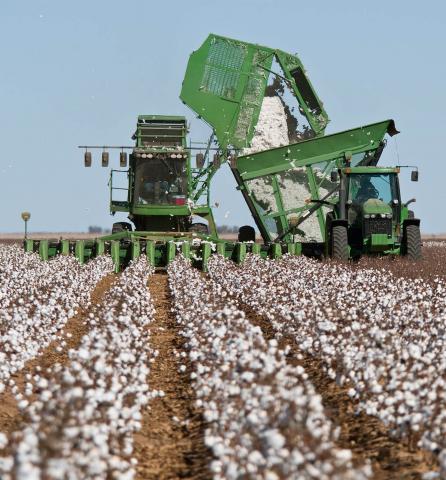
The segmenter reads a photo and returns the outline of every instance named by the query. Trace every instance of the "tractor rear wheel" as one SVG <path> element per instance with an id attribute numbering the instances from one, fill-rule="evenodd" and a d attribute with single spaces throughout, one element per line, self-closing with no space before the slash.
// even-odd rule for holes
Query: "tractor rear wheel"
<path id="1" fill-rule="evenodd" d="M 421 257 L 421 238 L 420 229 L 418 225 L 408 225 L 406 228 L 406 242 L 405 255 L 412 260 L 419 260 Z"/>
<path id="2" fill-rule="evenodd" d="M 248 225 L 244 225 L 239 228 L 238 233 L 238 241 L 241 242 L 255 242 L 255 230 L 252 226 Z"/>
<path id="3" fill-rule="evenodd" d="M 347 228 L 342 225 L 336 225 L 332 227 L 331 238 L 331 250 L 332 258 L 344 261 L 348 260 L 349 257 L 348 242 Z"/>

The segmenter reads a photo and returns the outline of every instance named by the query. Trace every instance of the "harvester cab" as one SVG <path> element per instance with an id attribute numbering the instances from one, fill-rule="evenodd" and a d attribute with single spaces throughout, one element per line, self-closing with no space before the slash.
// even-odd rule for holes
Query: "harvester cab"
<path id="1" fill-rule="evenodd" d="M 137 142 L 130 155 L 128 171 L 112 170 L 110 180 L 110 210 L 112 214 L 119 212 L 128 212 L 128 218 L 134 224 L 135 230 L 169 235 L 180 233 L 216 234 L 215 224 L 208 202 L 204 205 L 198 205 L 193 202 L 194 194 L 193 169 L 191 163 L 190 147 L 186 144 L 187 124 L 184 117 L 149 115 L 139 115 L 136 131 L 132 138 Z M 132 224 L 125 222 L 115 222 L 112 232 L 132 231 Z M 116 185 L 123 173 L 127 175 L 127 188 Z M 124 191 L 125 198 L 121 199 Z"/>
<path id="2" fill-rule="evenodd" d="M 338 200 L 333 205 L 333 210 L 326 215 L 326 251 L 332 257 L 345 260 L 351 257 L 359 257 L 362 253 L 373 254 L 402 254 L 416 260 L 421 257 L 420 220 L 415 218 L 413 212 L 409 210 L 408 206 L 414 199 L 406 203 L 401 202 L 399 183 L 400 167 L 391 168 L 372 166 L 358 166 L 354 167 L 346 166 L 333 171 L 332 180 L 339 176 L 339 193 Z M 413 181 L 419 179 L 417 174 L 412 176 Z"/>

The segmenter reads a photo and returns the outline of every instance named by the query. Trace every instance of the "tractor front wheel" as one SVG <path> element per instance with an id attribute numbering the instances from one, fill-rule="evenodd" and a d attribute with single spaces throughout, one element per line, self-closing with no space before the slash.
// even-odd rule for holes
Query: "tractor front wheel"
<path id="1" fill-rule="evenodd" d="M 419 260 L 421 257 L 421 238 L 420 229 L 418 225 L 408 225 L 406 228 L 406 237 L 405 254 L 409 259 L 414 260 Z"/>
<path id="2" fill-rule="evenodd" d="M 332 227 L 331 238 L 331 250 L 332 258 L 343 261 L 347 261 L 349 257 L 348 241 L 347 228 L 342 225 L 336 225 Z"/>

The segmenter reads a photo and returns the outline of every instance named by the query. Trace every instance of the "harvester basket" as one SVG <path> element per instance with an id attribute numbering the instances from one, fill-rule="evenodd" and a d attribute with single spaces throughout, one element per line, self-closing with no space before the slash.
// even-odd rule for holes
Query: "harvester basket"
<path id="1" fill-rule="evenodd" d="M 322 134 L 329 118 L 305 74 L 303 66 L 297 56 L 282 51 L 210 34 L 200 48 L 191 54 L 184 79 L 180 98 L 213 128 L 222 149 L 231 146 L 237 149 L 242 149 L 250 145 L 259 116 L 274 58 L 279 63 L 286 81 L 316 135 Z"/>
<path id="2" fill-rule="evenodd" d="M 338 195 L 338 184 L 330 179 L 330 173 L 348 162 L 352 167 L 376 165 L 385 144 L 384 139 L 385 134 L 393 135 L 397 132 L 392 119 L 358 128 L 248 155 L 238 157 L 234 174 L 263 238 L 267 241 L 287 241 L 307 243 L 323 243 L 325 239 L 325 218 L 330 209 L 330 202 L 334 203 Z"/>

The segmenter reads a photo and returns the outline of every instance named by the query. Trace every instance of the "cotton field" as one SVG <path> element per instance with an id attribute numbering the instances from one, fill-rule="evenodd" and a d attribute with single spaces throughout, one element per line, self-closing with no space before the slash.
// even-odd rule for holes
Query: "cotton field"
<path id="1" fill-rule="evenodd" d="M 217 254 L 210 257 L 207 274 L 196 269 L 178 253 L 165 272 L 157 272 L 142 255 L 119 274 L 114 274 L 110 256 L 100 256 L 81 266 L 73 256 L 58 256 L 46 262 L 16 246 L 0 245 L 0 479 L 131 479 L 135 478 L 300 479 L 446 478 L 446 273 L 441 263 L 446 244 L 425 241 L 423 260 L 416 264 L 400 259 L 365 259 L 351 265 L 287 255 L 273 261 L 249 254 L 240 266 Z"/>

